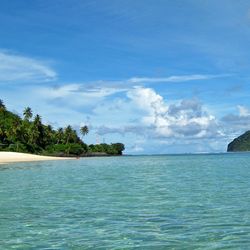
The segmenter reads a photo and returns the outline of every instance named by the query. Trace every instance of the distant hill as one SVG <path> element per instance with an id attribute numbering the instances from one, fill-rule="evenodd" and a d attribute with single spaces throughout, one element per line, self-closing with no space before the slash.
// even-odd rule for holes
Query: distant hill
<path id="1" fill-rule="evenodd" d="M 246 132 L 228 144 L 227 152 L 235 152 L 246 151 L 250 151 L 250 131 L 248 131 Z"/>

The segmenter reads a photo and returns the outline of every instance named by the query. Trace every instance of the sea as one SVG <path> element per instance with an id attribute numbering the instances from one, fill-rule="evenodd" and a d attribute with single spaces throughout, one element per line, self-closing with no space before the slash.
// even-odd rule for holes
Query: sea
<path id="1" fill-rule="evenodd" d="M 0 166 L 0 250 L 15 249 L 144 249 L 250 249 L 250 153 L 230 153 L 226 154 L 180 155 L 102 157 L 85 158 L 77 160 L 53 161 L 30 163 L 19 163 Z"/>

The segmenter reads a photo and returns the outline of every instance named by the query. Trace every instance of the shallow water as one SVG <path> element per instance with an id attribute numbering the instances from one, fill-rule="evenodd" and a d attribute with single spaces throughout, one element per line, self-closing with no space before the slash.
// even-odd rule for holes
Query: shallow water
<path id="1" fill-rule="evenodd" d="M 250 154 L 223 154 L 221 155 L 195 155 L 145 156 L 98 158 L 90 158 L 73 161 L 66 161 L 13 164 L 0 167 L 0 249 L 250 249 Z"/>

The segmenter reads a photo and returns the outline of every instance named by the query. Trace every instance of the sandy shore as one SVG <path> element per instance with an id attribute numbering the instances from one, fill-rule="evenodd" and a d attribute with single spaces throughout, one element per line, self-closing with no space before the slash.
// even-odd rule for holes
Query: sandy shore
<path id="1" fill-rule="evenodd" d="M 24 162 L 41 161 L 58 160 L 66 160 L 71 159 L 73 158 L 56 157 L 42 156 L 30 154 L 23 153 L 7 152 L 0 152 L 0 164 L 11 163 L 20 162 Z"/>

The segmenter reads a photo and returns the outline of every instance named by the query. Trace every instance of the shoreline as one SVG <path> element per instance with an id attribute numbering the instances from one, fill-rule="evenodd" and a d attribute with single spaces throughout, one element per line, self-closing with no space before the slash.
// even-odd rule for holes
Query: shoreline
<path id="1" fill-rule="evenodd" d="M 2 151 L 1 153 L 0 151 L 0 164 L 16 163 L 21 162 L 29 162 L 42 161 L 46 161 L 65 160 L 71 160 L 75 158 L 66 157 L 62 157 L 46 156 L 37 155 L 25 153 L 10 152 L 6 152 Z"/>

